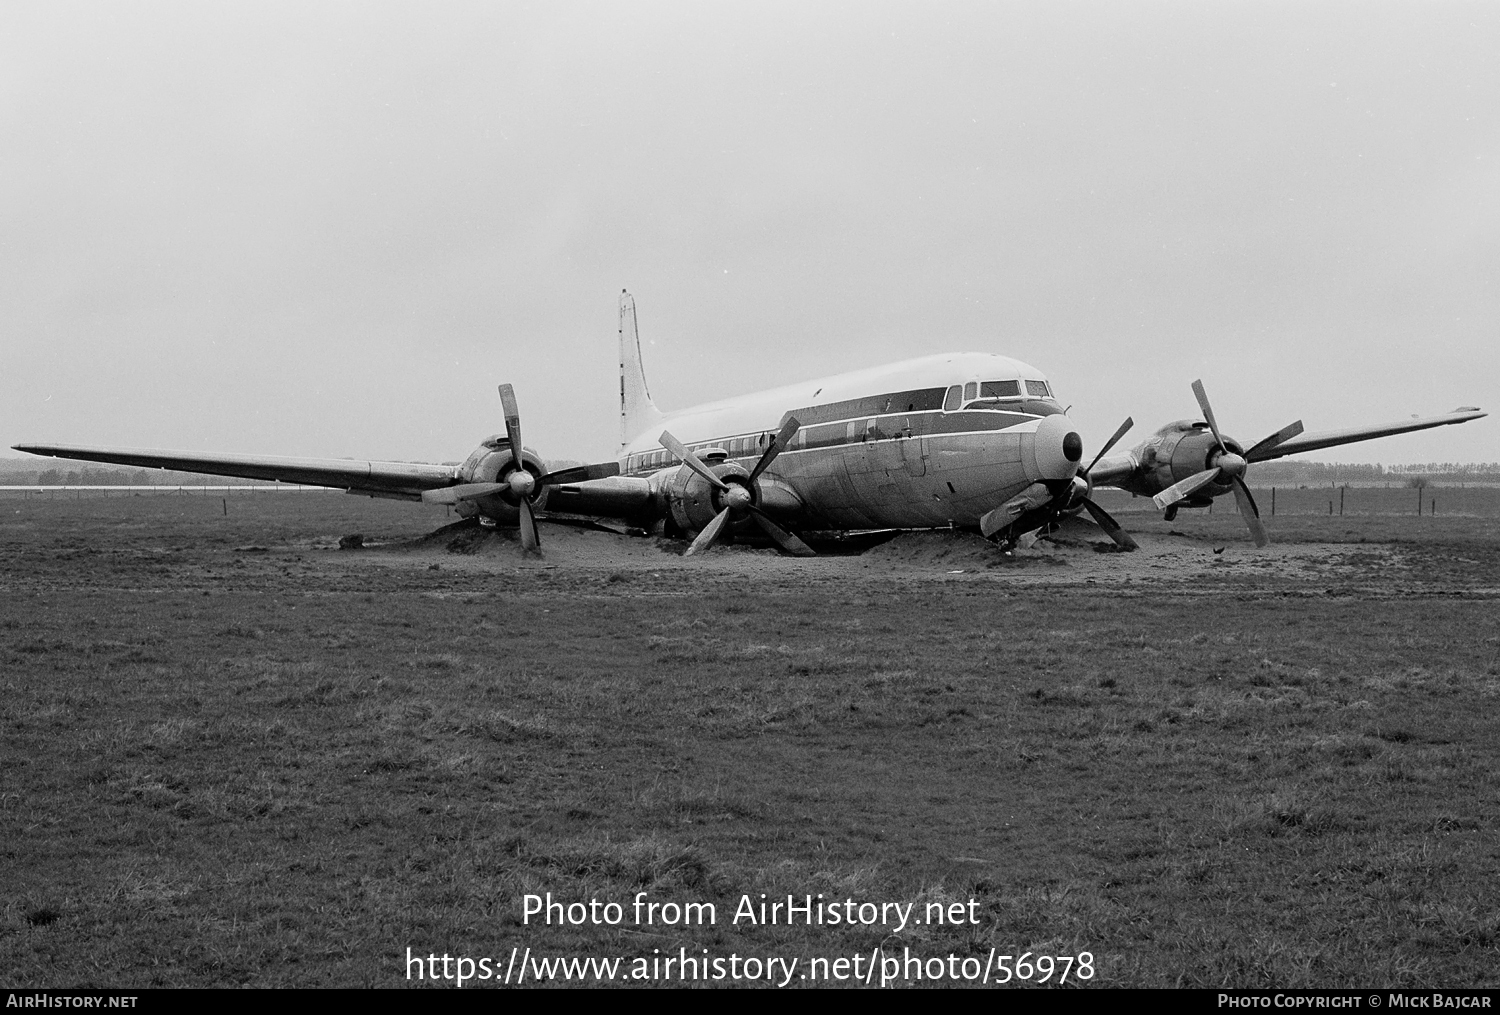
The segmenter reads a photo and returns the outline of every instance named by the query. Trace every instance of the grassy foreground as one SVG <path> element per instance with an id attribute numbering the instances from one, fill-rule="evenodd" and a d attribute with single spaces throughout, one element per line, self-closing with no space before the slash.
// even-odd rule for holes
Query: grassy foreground
<path id="1" fill-rule="evenodd" d="M 834 957 L 907 947 L 923 956 L 1092 952 L 1096 985 L 1492 986 L 1500 920 L 1500 735 L 1500 614 L 1493 599 L 1452 590 L 1405 595 L 1230 583 L 1129 592 L 818 572 L 799 579 L 708 580 L 666 556 L 661 571 L 462 571 L 326 551 L 233 552 L 242 532 L 189 543 L 187 521 L 137 505 L 132 529 L 88 506 L 4 528 L 0 614 L 0 985 L 406 985 L 406 951 L 507 959 L 513 945 L 544 955 Z M 977 903 L 978 926 L 730 926 L 742 894 L 903 903 Z M 621 926 L 523 926 L 523 896 L 549 893 L 558 901 L 616 901 L 627 908 Z M 635 925 L 627 907 L 642 890 L 654 901 L 716 903 L 714 926 Z M 310 506 L 269 505 L 238 523 L 295 540 L 328 527 Z M 339 511 L 369 511 L 365 526 L 399 526 L 388 505 L 338 500 Z"/>

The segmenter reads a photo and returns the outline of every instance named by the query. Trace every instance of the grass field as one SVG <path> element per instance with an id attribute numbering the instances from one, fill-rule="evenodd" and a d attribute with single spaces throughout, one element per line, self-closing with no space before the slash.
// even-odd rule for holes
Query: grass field
<path id="1" fill-rule="evenodd" d="M 1095 985 L 1308 986 L 1493 986 L 1500 931 L 1500 610 L 1500 513 L 1442 514 L 1435 519 L 1279 514 L 1269 528 L 1280 543 L 1341 543 L 1336 584 L 1263 573 L 1101 587 L 1044 580 L 1072 565 L 1004 562 L 978 575 L 920 566 L 861 571 L 859 557 L 802 562 L 735 549 L 685 561 L 665 551 L 637 566 L 521 566 L 503 552 L 465 558 L 430 546 L 343 553 L 325 548 L 353 530 L 373 541 L 415 540 L 446 520 L 417 506 L 332 496 L 211 498 L 165 497 L 0 504 L 0 985 L 407 985 L 406 953 L 509 959 L 513 945 L 546 956 L 747 956 L 807 960 L 907 949 L 921 957 L 1091 953 Z M 763 894 L 916 905 L 976 902 L 977 925 L 731 926 L 739 898 Z M 1132 531 L 1200 555 L 1244 534 L 1233 512 L 1121 516 Z M 523 926 L 522 897 L 548 893 L 561 901 L 618 901 L 628 916 L 619 926 Z M 714 926 L 636 925 L 628 905 L 643 890 L 652 901 L 715 903 Z"/>

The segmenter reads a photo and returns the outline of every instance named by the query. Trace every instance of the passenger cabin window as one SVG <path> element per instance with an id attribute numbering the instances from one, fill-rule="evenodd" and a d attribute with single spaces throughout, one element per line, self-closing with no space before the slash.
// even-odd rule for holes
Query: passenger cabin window
<path id="1" fill-rule="evenodd" d="M 946 394 L 943 406 L 944 411 L 953 411 L 959 408 L 962 400 L 962 388 L 956 385 L 949 388 Z"/>
<path id="2" fill-rule="evenodd" d="M 1027 393 L 1032 396 L 1037 397 L 1050 397 L 1051 395 L 1047 382 L 1040 380 L 1026 380 Z"/>

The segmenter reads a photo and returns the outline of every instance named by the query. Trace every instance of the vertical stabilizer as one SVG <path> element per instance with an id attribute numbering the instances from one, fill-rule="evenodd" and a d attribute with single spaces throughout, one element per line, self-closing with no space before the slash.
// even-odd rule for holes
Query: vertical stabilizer
<path id="1" fill-rule="evenodd" d="M 634 300 L 627 292 L 622 291 L 620 303 L 619 356 L 620 367 L 621 439 L 622 446 L 648 429 L 661 424 L 664 418 L 651 399 L 647 386 L 643 368 L 638 333 Z"/>

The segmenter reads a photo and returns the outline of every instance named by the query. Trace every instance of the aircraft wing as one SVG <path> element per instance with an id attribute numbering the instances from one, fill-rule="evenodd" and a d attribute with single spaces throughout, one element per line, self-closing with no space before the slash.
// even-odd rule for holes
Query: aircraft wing
<path id="1" fill-rule="evenodd" d="M 423 491 L 450 486 L 457 482 L 456 467 L 410 463 L 301 458 L 112 447 L 20 444 L 13 449 L 41 456 L 300 484 L 344 489 L 350 492 L 400 499 L 420 500 Z"/>
<path id="2" fill-rule="evenodd" d="M 1483 417 L 1488 414 L 1472 407 L 1463 407 L 1442 415 L 1410 419 L 1391 423 L 1326 431 L 1302 435 L 1288 440 L 1267 451 L 1253 456 L 1251 461 L 1263 461 L 1381 437 L 1446 425 L 1462 423 Z"/>

